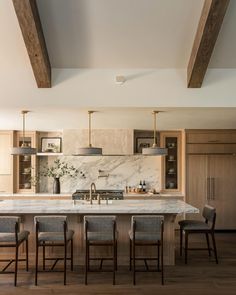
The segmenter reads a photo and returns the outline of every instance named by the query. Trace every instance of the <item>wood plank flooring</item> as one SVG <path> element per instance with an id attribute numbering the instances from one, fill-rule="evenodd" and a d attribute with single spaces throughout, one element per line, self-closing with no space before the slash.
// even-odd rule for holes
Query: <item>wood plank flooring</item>
<path id="1" fill-rule="evenodd" d="M 64 294 L 68 295 L 77 294 L 86 295 L 90 294 L 101 295 L 115 294 L 134 295 L 145 294 L 149 295 L 156 294 L 165 295 L 169 294 L 180 295 L 206 295 L 236 295 L 236 233 L 217 233 L 216 237 L 219 259 L 219 265 L 216 265 L 213 258 L 208 257 L 207 251 L 193 251 L 189 252 L 189 264 L 185 265 L 183 259 L 179 257 L 178 236 L 176 236 L 176 244 L 177 266 L 170 266 L 165 268 L 165 285 L 161 287 L 160 280 L 160 273 L 137 273 L 137 286 L 132 286 L 132 274 L 127 269 L 127 267 L 121 266 L 118 269 L 116 286 L 112 286 L 112 273 L 93 273 L 89 274 L 89 285 L 85 286 L 83 282 L 84 277 L 82 267 L 77 267 L 76 271 L 72 272 L 68 271 L 68 286 L 63 286 L 63 273 L 40 273 L 37 287 L 34 286 L 34 272 L 32 266 L 28 274 L 20 268 L 18 283 L 18 287 L 13 287 L 13 274 L 8 274 L 0 275 L 0 295 L 10 295 L 14 294 L 21 295 L 27 295 L 31 294 L 38 295 Z M 204 237 L 191 236 L 190 239 L 190 245 L 196 247 L 206 246 Z"/>

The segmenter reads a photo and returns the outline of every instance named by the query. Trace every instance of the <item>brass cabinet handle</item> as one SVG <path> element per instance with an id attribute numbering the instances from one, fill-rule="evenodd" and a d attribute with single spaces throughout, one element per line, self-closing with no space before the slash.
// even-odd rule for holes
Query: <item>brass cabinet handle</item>
<path id="1" fill-rule="evenodd" d="M 212 193 L 212 200 L 215 200 L 215 178 L 212 177 L 211 181 Z"/>
<path id="2" fill-rule="evenodd" d="M 206 197 L 207 201 L 210 200 L 210 179 L 211 178 L 207 177 L 207 184 Z"/>

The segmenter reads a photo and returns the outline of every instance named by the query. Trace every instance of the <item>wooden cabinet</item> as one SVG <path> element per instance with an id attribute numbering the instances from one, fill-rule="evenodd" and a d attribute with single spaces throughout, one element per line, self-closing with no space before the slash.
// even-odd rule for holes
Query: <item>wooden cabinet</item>
<path id="1" fill-rule="evenodd" d="M 186 130 L 186 145 L 187 143 L 186 150 L 187 154 L 236 154 L 236 130 Z"/>
<path id="2" fill-rule="evenodd" d="M 160 137 L 160 143 L 161 147 L 164 147 L 168 149 L 168 155 L 162 158 L 162 191 L 181 191 L 181 179 L 182 181 L 181 172 L 181 163 L 182 159 L 181 155 L 182 151 L 181 136 L 181 132 L 176 131 L 167 131 L 165 132 L 161 132 Z"/>
<path id="3" fill-rule="evenodd" d="M 201 210 L 205 204 L 209 204 L 216 208 L 217 212 L 217 216 L 216 229 L 236 229 L 236 209 L 235 204 L 236 188 L 235 184 L 236 176 L 236 157 L 233 155 L 187 155 L 187 188 L 186 201 Z M 200 218 L 201 216 L 193 215 L 187 217 L 196 218 Z"/>
<path id="4" fill-rule="evenodd" d="M 15 181 L 16 185 L 16 192 L 19 193 L 32 193 L 36 192 L 36 186 L 34 185 L 34 181 L 36 174 L 36 155 L 18 155 L 20 156 L 16 156 L 16 176 Z M 36 132 L 26 132 L 25 135 L 25 143 L 32 147 L 36 147 L 37 145 L 37 136 Z M 21 146 L 23 141 L 23 136 L 22 132 L 17 132 L 16 139 L 16 144 L 17 146 Z"/>
<path id="5" fill-rule="evenodd" d="M 0 192 L 3 193 L 12 193 L 13 191 L 13 158 L 11 154 L 11 148 L 13 147 L 14 133 L 13 131 L 0 131 Z"/>

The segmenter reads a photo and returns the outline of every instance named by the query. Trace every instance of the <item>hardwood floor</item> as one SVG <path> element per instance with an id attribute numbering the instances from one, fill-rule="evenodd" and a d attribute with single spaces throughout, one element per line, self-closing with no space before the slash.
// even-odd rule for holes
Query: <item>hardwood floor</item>
<path id="1" fill-rule="evenodd" d="M 9 295 L 13 294 L 22 295 L 34 294 L 35 295 L 64 294 L 68 295 L 75 294 L 80 294 L 84 295 L 93 294 L 99 295 L 116 294 L 127 294 L 131 295 L 146 294 L 150 295 L 155 294 L 193 295 L 197 294 L 203 295 L 207 294 L 222 295 L 236 295 L 236 233 L 217 233 L 216 237 L 219 259 L 219 265 L 216 265 L 214 259 L 208 257 L 207 251 L 193 251 L 189 252 L 189 262 L 186 266 L 183 259 L 179 257 L 179 246 L 178 248 L 179 237 L 176 236 L 177 265 L 173 266 L 165 267 L 165 285 L 162 286 L 160 280 L 160 273 L 137 273 L 137 286 L 132 286 L 132 273 L 127 270 L 127 267 L 119 267 L 117 275 L 117 286 L 112 286 L 112 273 L 90 273 L 87 286 L 84 285 L 82 267 L 78 268 L 73 272 L 68 271 L 68 286 L 63 286 L 63 273 L 40 273 L 37 287 L 34 286 L 34 273 L 33 268 L 27 273 L 20 269 L 18 280 L 18 287 L 13 287 L 13 274 L 8 274 L 0 275 L 0 295 Z M 190 246 L 198 247 L 205 246 L 205 241 L 204 237 L 191 236 L 190 239 Z"/>

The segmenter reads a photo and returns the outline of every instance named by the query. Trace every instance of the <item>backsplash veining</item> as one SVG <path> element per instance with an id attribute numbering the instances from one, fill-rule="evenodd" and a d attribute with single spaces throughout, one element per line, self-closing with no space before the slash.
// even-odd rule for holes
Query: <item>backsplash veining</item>
<path id="1" fill-rule="evenodd" d="M 160 188 L 161 162 L 161 157 L 153 157 L 147 156 L 135 155 L 133 156 L 106 156 L 78 157 L 72 156 L 60 157 L 60 160 L 64 161 L 74 166 L 85 173 L 86 179 L 78 177 L 77 178 L 63 177 L 61 180 L 61 192 L 73 192 L 77 189 L 88 189 L 93 181 L 96 185 L 97 189 L 125 189 L 126 186 L 137 186 L 140 180 L 145 180 L 147 185 L 147 189 L 152 188 L 159 190 Z M 40 177 L 39 188 L 40 192 L 52 192 L 53 179 L 51 178 Z M 56 157 L 42 157 L 39 162 L 40 168 L 47 166 L 52 164 Z M 99 177 L 99 170 L 105 171 L 103 172 L 110 175 L 107 177 Z"/>

